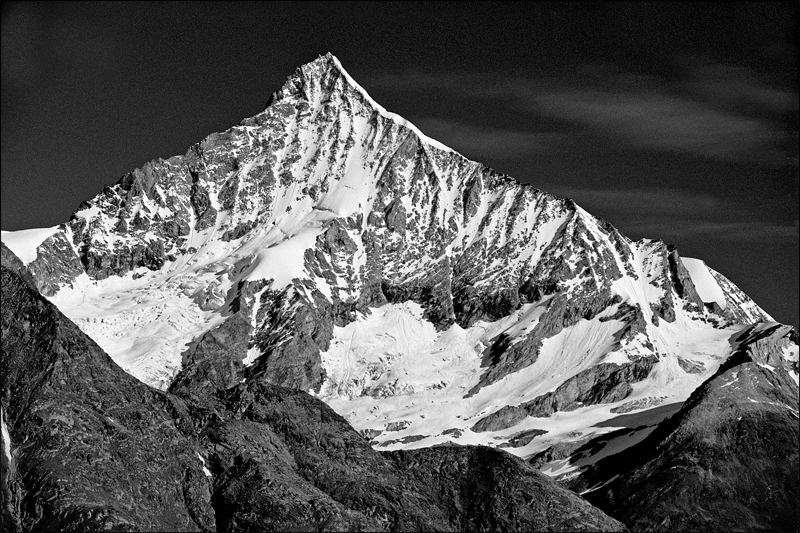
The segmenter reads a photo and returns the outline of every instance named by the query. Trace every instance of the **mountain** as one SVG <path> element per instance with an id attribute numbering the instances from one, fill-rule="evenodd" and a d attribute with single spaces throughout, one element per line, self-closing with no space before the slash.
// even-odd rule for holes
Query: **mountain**
<path id="1" fill-rule="evenodd" d="M 797 360 L 789 356 L 797 353 L 797 331 L 787 326 L 759 324 L 753 326 L 737 337 L 735 353 L 720 367 L 716 374 L 693 393 L 677 414 L 659 426 L 639 444 L 599 462 L 585 475 L 584 484 L 596 483 L 583 493 L 588 499 L 636 530 L 685 531 L 693 530 L 796 531 L 800 520 L 800 511 L 796 503 L 800 497 L 800 425 L 798 421 L 798 391 L 793 376 L 797 371 Z"/>
<path id="2" fill-rule="evenodd" d="M 381 450 L 426 448 L 449 443 L 501 447 L 564 481 L 581 476 L 609 451 L 569 459 L 576 450 L 597 438 L 614 438 L 616 452 L 642 441 L 737 351 L 736 338 L 755 324 L 772 324 L 772 318 L 730 281 L 698 259 L 682 258 L 674 247 L 655 240 L 632 241 L 570 200 L 556 197 L 472 161 L 421 133 L 414 125 L 376 104 L 330 53 L 299 68 L 269 100 L 265 110 L 224 132 L 212 134 L 180 156 L 151 161 L 84 203 L 68 221 L 58 227 L 2 233 L 2 241 L 22 260 L 39 290 L 129 373 L 151 386 L 202 402 L 240 387 L 277 386 L 306 391 L 329 405 Z M 797 390 L 797 365 L 780 385 Z M 632 416 L 646 424 L 627 432 Z"/>
<path id="3" fill-rule="evenodd" d="M 162 392 L 152 389 L 121 370 L 98 346 L 23 279 L 4 252 L 0 281 L 2 285 L 2 359 L 0 369 L 4 377 L 2 402 L 3 492 L 3 531 L 37 531 L 117 529 L 128 530 L 195 530 L 213 525 L 213 514 L 208 513 L 209 488 L 197 453 L 202 449 L 183 435 L 175 418 L 176 404 Z"/>
<path id="4" fill-rule="evenodd" d="M 443 531 L 482 529 L 560 531 L 619 531 L 623 526 L 514 456 L 490 448 L 460 447 L 382 454 L 372 449 L 366 440 L 328 406 L 304 392 L 253 381 L 230 388 L 202 402 L 153 389 L 124 372 L 95 343 L 33 288 L 4 256 L 0 277 L 3 289 L 2 316 L 4 389 L 2 399 L 2 478 L 4 531 L 86 531 L 90 530 L 233 531 L 271 530 L 364 531 L 406 530 Z"/>

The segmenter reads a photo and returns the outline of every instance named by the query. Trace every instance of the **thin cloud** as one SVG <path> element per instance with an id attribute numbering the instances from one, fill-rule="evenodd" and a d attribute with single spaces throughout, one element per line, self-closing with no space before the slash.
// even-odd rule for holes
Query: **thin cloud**
<path id="1" fill-rule="evenodd" d="M 525 114 L 525 120 L 546 117 L 566 123 L 563 133 L 586 133 L 604 138 L 615 144 L 634 148 L 683 154 L 725 162 L 743 162 L 773 165 L 797 165 L 796 130 L 787 125 L 790 121 L 774 115 L 797 113 L 797 98 L 795 94 L 743 67 L 697 61 L 682 65 L 681 76 L 671 79 L 625 72 L 608 65 L 581 65 L 569 71 L 551 73 L 536 79 L 450 73 L 424 73 L 416 71 L 376 75 L 369 81 L 378 86 L 413 91 L 445 93 L 450 96 L 491 102 Z"/>
<path id="2" fill-rule="evenodd" d="M 739 66 L 710 63 L 691 59 L 686 61 L 686 67 L 690 74 L 681 85 L 686 89 L 709 104 L 735 107 L 740 110 L 745 106 L 755 106 L 756 108 L 777 113 L 796 113 L 798 109 L 798 99 L 796 91 L 787 90 L 771 85 L 760 79 L 750 69 Z"/>
<path id="3" fill-rule="evenodd" d="M 776 160 L 782 155 L 776 144 L 782 139 L 782 134 L 761 120 L 718 111 L 687 99 L 663 93 L 623 93 L 584 90 L 555 92 L 536 96 L 534 107 L 540 113 L 582 124 L 598 133 L 610 135 L 632 146 L 663 151 L 688 153 L 693 155 L 728 161 L 750 161 L 767 162 Z"/>

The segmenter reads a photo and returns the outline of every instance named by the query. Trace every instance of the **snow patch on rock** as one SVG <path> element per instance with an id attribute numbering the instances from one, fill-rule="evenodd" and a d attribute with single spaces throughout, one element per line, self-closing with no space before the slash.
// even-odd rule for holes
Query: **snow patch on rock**
<path id="1" fill-rule="evenodd" d="M 708 303 L 715 302 L 723 309 L 727 306 L 727 302 L 723 290 L 712 275 L 704 261 L 697 259 L 683 257 L 682 262 L 688 271 L 698 293 L 703 301 Z"/>
<path id="2" fill-rule="evenodd" d="M 11 440 L 5 418 L 5 414 L 4 410 L 0 406 L 0 436 L 2 436 L 2 445 L 3 453 L 9 465 L 12 461 L 11 448 Z"/>

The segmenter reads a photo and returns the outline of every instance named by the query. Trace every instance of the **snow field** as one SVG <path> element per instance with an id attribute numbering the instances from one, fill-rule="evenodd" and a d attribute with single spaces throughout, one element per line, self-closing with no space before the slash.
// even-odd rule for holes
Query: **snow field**
<path id="1" fill-rule="evenodd" d="M 38 228 L 15 231 L 4 231 L 0 232 L 0 239 L 26 266 L 32 262 L 37 258 L 37 249 L 39 245 L 52 235 L 58 231 L 58 226 L 46 228 Z"/>
<path id="2" fill-rule="evenodd" d="M 620 402 L 587 406 L 541 418 L 528 417 L 506 430 L 475 433 L 469 429 L 476 421 L 506 405 L 517 405 L 553 390 L 571 376 L 608 360 L 615 334 L 624 324 L 617 320 L 600 321 L 601 317 L 615 312 L 615 307 L 590 320 L 583 320 L 544 341 L 538 358 L 534 363 L 487 386 L 471 397 L 463 397 L 479 381 L 481 354 L 497 335 L 504 332 L 516 340 L 531 330 L 541 314 L 542 303 L 526 305 L 510 316 L 494 323 L 478 323 L 466 330 L 456 325 L 439 333 L 424 317 L 418 303 L 388 304 L 344 327 L 336 327 L 330 349 L 322 354 L 322 363 L 328 376 L 318 395 L 359 430 L 378 430 L 383 433 L 374 438 L 379 449 L 419 448 L 452 441 L 463 444 L 499 445 L 520 432 L 537 428 L 548 432 L 522 447 L 505 449 L 525 458 L 556 443 L 600 435 L 618 429 L 612 426 L 600 427 L 595 426 L 618 415 L 610 410 L 628 402 L 642 400 L 642 407 L 631 413 L 652 408 L 645 400 L 659 398 L 661 404 L 681 402 L 703 381 L 713 373 L 730 350 L 728 339 L 736 329 L 717 330 L 680 313 L 675 323 L 649 331 L 651 338 L 656 337 L 662 355 L 650 375 L 644 381 L 634 384 L 632 394 Z M 678 364 L 678 356 L 703 363 L 705 369 L 700 374 L 687 374 Z M 565 464 L 551 472 L 561 475 L 581 466 Z M 645 436 L 636 434 L 629 439 L 615 440 L 614 449 Z M 399 424 L 406 426 L 397 431 L 388 431 L 386 426 Z M 453 428 L 461 430 L 461 436 L 442 433 Z M 411 436 L 424 438 L 402 442 L 391 442 Z M 616 354 L 618 364 L 627 361 L 627 357 Z"/>

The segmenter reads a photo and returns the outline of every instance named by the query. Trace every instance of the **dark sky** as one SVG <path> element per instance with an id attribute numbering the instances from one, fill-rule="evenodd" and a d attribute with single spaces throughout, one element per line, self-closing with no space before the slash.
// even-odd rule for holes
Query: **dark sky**
<path id="1" fill-rule="evenodd" d="M 337 3 L 121 4 L 3 4 L 2 22 L 2 228 L 8 230 L 55 225 L 66 220 L 80 202 L 150 159 L 184 153 L 189 145 L 261 111 L 269 97 L 298 66 L 330 50 L 379 103 L 416 123 L 424 132 L 473 158 L 547 191 L 571 198 L 633 238 L 650 237 L 676 244 L 683 256 L 699 257 L 734 281 L 778 320 L 798 325 L 798 162 L 797 3 L 641 3 L 355 4 Z"/>

